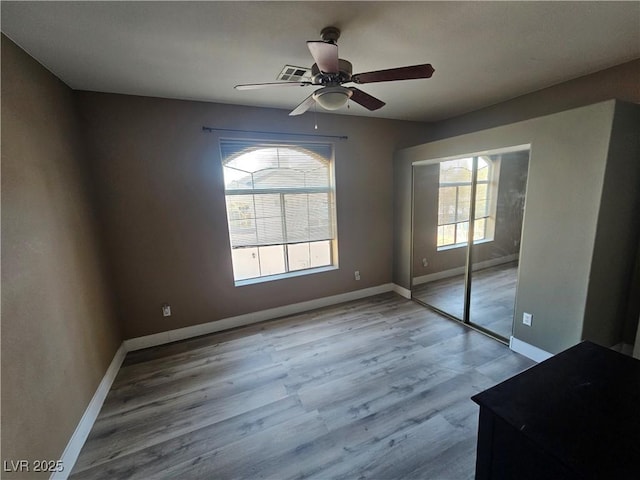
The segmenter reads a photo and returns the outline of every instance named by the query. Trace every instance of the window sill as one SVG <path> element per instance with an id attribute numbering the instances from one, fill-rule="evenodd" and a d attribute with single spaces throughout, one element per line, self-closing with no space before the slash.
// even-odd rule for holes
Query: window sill
<path id="1" fill-rule="evenodd" d="M 295 271 L 279 274 L 261 277 L 240 280 L 234 281 L 234 286 L 238 287 L 285 279 L 290 278 L 336 270 L 338 269 L 338 266 L 330 265 L 329 266 L 319 267 Z"/>
<path id="2" fill-rule="evenodd" d="M 464 243 L 456 244 L 452 245 L 448 245 L 440 247 L 437 247 L 437 252 L 450 250 L 467 247 L 468 244 L 466 242 Z M 489 243 L 494 241 L 494 239 L 485 239 L 483 240 L 476 241 L 472 244 L 475 245 Z"/>

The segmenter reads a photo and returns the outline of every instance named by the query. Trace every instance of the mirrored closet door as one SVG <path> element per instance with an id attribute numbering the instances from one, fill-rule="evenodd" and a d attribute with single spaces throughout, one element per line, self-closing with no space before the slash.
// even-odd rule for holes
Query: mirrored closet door
<path id="1" fill-rule="evenodd" d="M 529 150 L 506 150 L 417 163 L 413 167 L 413 232 L 412 295 L 414 299 L 452 318 L 470 325 L 503 341 L 507 341 L 512 332 L 521 233 L 523 221 Z"/>

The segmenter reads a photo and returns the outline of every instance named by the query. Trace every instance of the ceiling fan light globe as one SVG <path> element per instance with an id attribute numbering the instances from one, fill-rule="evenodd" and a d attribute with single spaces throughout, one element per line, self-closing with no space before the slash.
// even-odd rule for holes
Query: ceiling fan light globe
<path id="1" fill-rule="evenodd" d="M 352 91 L 344 87 L 326 87 L 321 89 L 314 94 L 314 97 L 317 103 L 323 108 L 330 111 L 339 109 L 345 105 L 353 93 Z"/>
<path id="2" fill-rule="evenodd" d="M 344 106 L 347 102 L 349 97 L 341 92 L 334 92 L 330 93 L 327 93 L 318 97 L 318 102 L 324 109 L 329 110 L 336 110 Z"/>

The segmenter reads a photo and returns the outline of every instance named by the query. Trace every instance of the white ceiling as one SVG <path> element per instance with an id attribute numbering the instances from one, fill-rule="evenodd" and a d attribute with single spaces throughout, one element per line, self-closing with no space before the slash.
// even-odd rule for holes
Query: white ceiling
<path id="1" fill-rule="evenodd" d="M 319 39 L 320 29 L 331 24 L 343 30 L 339 43 L 340 57 L 352 61 L 355 73 L 430 62 L 436 70 L 432 79 L 361 85 L 361 89 L 387 102 L 384 108 L 372 113 L 355 104 L 336 113 L 413 120 L 434 121 L 470 111 L 640 57 L 640 2 L 218 2 L 1 2 L 2 31 L 71 87 L 75 89 L 292 109 L 313 91 L 313 87 L 242 91 L 233 90 L 234 84 L 273 82 L 285 64 L 310 66 L 313 62 L 304 41 Z"/>

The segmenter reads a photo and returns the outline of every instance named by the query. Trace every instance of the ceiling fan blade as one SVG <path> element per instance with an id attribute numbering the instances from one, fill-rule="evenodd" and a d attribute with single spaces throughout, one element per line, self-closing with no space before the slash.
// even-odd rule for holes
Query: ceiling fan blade
<path id="1" fill-rule="evenodd" d="M 338 73 L 339 69 L 338 48 L 337 44 L 325 42 L 326 41 L 307 41 L 307 45 L 320 71 L 324 73 Z"/>
<path id="2" fill-rule="evenodd" d="M 371 111 L 376 110 L 384 106 L 386 103 L 354 87 L 348 87 L 353 93 L 350 99 L 359 104 L 367 109 Z"/>
<path id="3" fill-rule="evenodd" d="M 267 88 L 276 87 L 301 86 L 311 85 L 311 82 L 272 82 L 270 83 L 248 84 L 235 85 L 237 86 L 233 87 L 238 90 L 251 90 Z"/>
<path id="4" fill-rule="evenodd" d="M 357 74 L 353 75 L 351 79 L 355 83 L 359 84 L 390 81 L 426 78 L 430 78 L 434 72 L 433 67 L 429 64 L 424 64 L 418 65 L 376 71 Z"/>
<path id="5" fill-rule="evenodd" d="M 311 94 L 311 95 L 301 102 L 294 110 L 289 113 L 289 116 L 295 116 L 300 115 L 307 111 L 309 108 L 315 104 L 315 99 L 313 98 L 313 94 Z"/>

